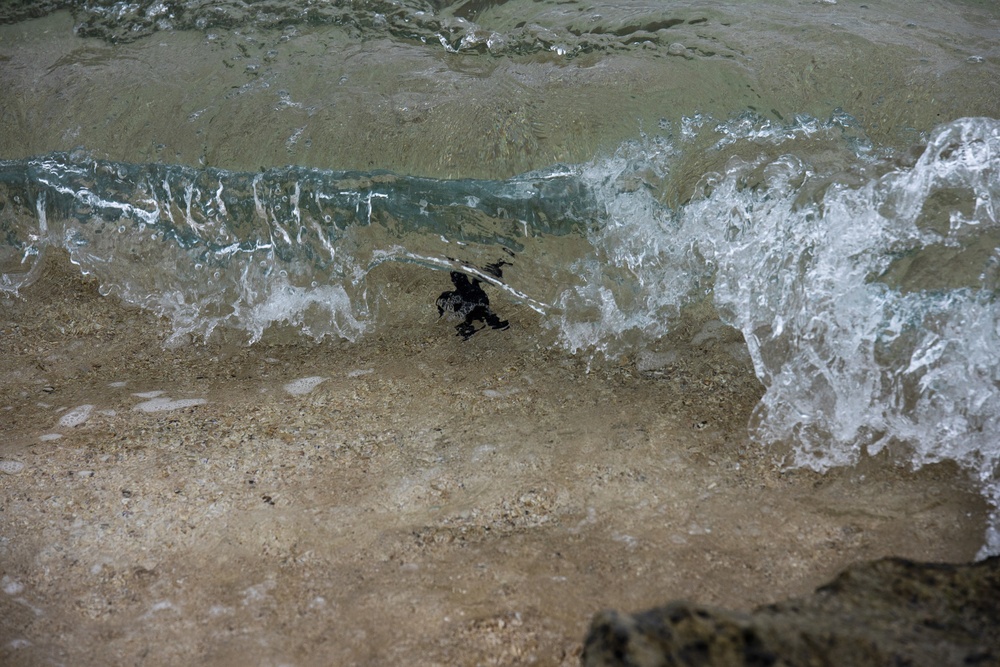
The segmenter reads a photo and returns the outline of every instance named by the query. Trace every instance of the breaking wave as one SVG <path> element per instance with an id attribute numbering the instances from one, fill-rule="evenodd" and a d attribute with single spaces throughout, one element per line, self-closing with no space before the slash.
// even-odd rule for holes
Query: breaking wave
<path id="1" fill-rule="evenodd" d="M 312 336 L 336 335 L 354 339 L 377 324 L 369 305 L 372 268 L 389 261 L 467 273 L 537 310 L 567 350 L 615 356 L 664 338 L 685 305 L 710 299 L 722 321 L 741 331 L 765 393 L 750 425 L 754 439 L 791 445 L 793 465 L 823 471 L 887 449 L 897 459 L 915 467 L 950 459 L 972 472 L 994 510 L 981 556 L 1000 553 L 1000 225 L 1000 120 L 965 118 L 936 128 L 918 154 L 874 150 L 846 115 L 821 122 L 806 117 L 784 126 L 747 116 L 725 123 L 698 117 L 621 147 L 617 154 L 581 165 L 559 165 L 504 181 L 434 180 L 384 173 L 335 172 L 289 167 L 252 174 L 160 164 L 121 164 L 61 153 L 0 163 L 0 288 L 15 293 L 35 279 L 45 247 L 64 247 L 83 271 L 97 275 L 103 290 L 170 318 L 178 342 L 224 325 L 242 328 L 256 341 L 271 324 L 286 320 Z"/>

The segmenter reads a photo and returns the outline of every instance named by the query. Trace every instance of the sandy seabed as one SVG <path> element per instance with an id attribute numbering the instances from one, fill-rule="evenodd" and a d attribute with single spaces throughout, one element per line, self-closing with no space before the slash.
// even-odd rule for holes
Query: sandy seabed
<path id="1" fill-rule="evenodd" d="M 824 475 L 779 469 L 772 452 L 747 441 L 747 421 L 761 390 L 746 361 L 731 356 L 740 334 L 697 324 L 679 327 L 659 366 L 649 360 L 589 361 L 537 344 L 546 337 L 533 312 L 498 300 L 495 305 L 513 326 L 462 341 L 432 305 L 441 276 L 387 275 L 385 301 L 399 304 L 391 321 L 357 342 L 313 342 L 294 332 L 273 331 L 249 348 L 225 332 L 205 342 L 164 350 L 168 324 L 97 293 L 96 285 L 76 275 L 65 256 L 52 256 L 40 281 L 17 296 L 0 299 L 0 460 L 0 662 L 6 665 L 211 664 L 299 665 L 360 664 L 464 665 L 577 664 L 587 621 L 600 608 L 640 609 L 678 598 L 743 610 L 812 590 L 852 561 L 891 555 L 931 561 L 968 561 L 981 545 L 985 506 L 953 465 L 933 466 L 913 474 L 880 459 Z"/>

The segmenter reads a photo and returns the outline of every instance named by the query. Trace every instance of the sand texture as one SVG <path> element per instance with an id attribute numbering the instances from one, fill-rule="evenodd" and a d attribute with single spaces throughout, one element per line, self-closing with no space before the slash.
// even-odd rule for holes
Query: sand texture
<path id="1" fill-rule="evenodd" d="M 0 663 L 14 665 L 327 664 L 577 664 L 589 618 L 600 608 L 643 609 L 674 599 L 741 610 L 807 593 L 853 561 L 891 555 L 931 561 L 968 561 L 980 545 L 985 507 L 953 466 L 935 466 L 912 475 L 882 460 L 823 476 L 778 470 L 771 453 L 746 441 L 746 423 L 759 391 L 749 367 L 728 352 L 734 332 L 718 332 L 655 368 L 650 359 L 601 365 L 540 347 L 535 313 L 497 300 L 494 305 L 512 324 L 507 331 L 486 330 L 464 342 L 437 314 L 433 297 L 446 286 L 443 276 L 399 281 L 400 321 L 360 343 L 312 342 L 276 331 L 252 348 L 227 339 L 165 351 L 163 322 L 98 294 L 61 256 L 52 256 L 42 279 L 18 297 L 0 300 L 3 440 L 0 444 Z M 678 347 L 699 336 L 700 329 L 677 332 Z"/>

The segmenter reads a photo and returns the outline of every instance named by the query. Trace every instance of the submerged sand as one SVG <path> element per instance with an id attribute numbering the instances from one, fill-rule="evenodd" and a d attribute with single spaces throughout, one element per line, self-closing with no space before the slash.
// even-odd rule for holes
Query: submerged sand
<path id="1" fill-rule="evenodd" d="M 533 311 L 495 300 L 511 329 L 483 331 L 464 343 L 433 306 L 441 275 L 386 275 L 397 314 L 381 332 L 355 342 L 311 342 L 295 333 L 273 331 L 251 348 L 227 338 L 165 350 L 166 323 L 97 293 L 61 256 L 52 256 L 42 279 L 17 298 L 0 299 L 0 417 L 3 421 L 0 482 L 0 662 L 13 665 L 204 664 L 311 665 L 348 664 L 576 664 L 589 618 L 600 608 L 640 609 L 678 598 L 743 610 L 811 590 L 854 561 L 890 555 L 930 561 L 969 561 L 981 544 L 986 509 L 961 472 L 947 464 L 913 474 L 880 459 L 825 475 L 781 471 L 772 452 L 747 441 L 746 425 L 760 389 L 747 362 L 731 355 L 739 333 L 704 325 L 693 312 L 656 360 L 589 361 L 537 345 L 545 336 Z"/>

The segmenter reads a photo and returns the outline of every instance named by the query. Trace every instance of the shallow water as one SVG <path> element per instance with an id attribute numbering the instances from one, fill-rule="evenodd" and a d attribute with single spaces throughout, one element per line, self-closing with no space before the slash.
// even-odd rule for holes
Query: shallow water
<path id="1" fill-rule="evenodd" d="M 77 36 L 49 46 L 54 62 L 43 74 L 16 49 L 32 30 L 68 30 L 66 12 L 3 28 L 4 77 L 19 94 L 2 102 L 11 130 L 0 143 L 3 290 L 16 294 L 32 282 L 46 248 L 64 248 L 83 272 L 97 276 L 103 291 L 170 319 L 175 345 L 224 327 L 242 330 L 252 344 L 273 324 L 289 323 L 309 336 L 356 338 L 378 331 L 388 317 L 376 266 L 394 262 L 468 274 L 538 312 L 551 335 L 539 341 L 585 355 L 636 356 L 659 348 L 687 306 L 710 304 L 713 317 L 741 332 L 757 376 L 766 388 L 750 428 L 758 441 L 791 446 L 790 464 L 825 471 L 887 448 L 905 466 L 952 460 L 969 469 L 994 507 L 1000 505 L 1000 311 L 996 303 L 1000 172 L 997 17 L 990 4 L 860 5 L 779 2 L 702 8 L 687 3 L 492 3 L 349 5 L 150 2 L 80 4 L 72 17 Z M 997 512 L 981 555 L 1000 551 Z"/>
<path id="2" fill-rule="evenodd" d="M 998 219 L 992 202 L 1000 195 L 1000 121 L 966 118 L 936 129 L 915 165 L 903 166 L 872 157 L 871 145 L 855 136 L 853 119 L 840 117 L 826 124 L 807 119 L 792 127 L 757 121 L 716 125 L 716 151 L 748 140 L 801 151 L 749 161 L 731 157 L 723 171 L 704 174 L 690 199 L 671 208 L 655 196 L 670 187 L 671 160 L 696 138 L 638 142 L 622 147 L 616 156 L 583 165 L 564 165 L 503 181 L 446 181 L 373 173 L 339 173 L 287 168 L 251 174 L 158 165 L 128 165 L 59 154 L 3 164 L 6 255 L 5 289 L 16 292 L 30 282 L 48 245 L 62 246 L 85 273 L 97 275 L 102 290 L 171 319 L 176 344 L 192 333 L 207 338 L 218 325 L 244 329 L 254 343 L 271 324 L 288 323 L 315 337 L 333 335 L 352 339 L 381 327 L 368 299 L 383 292 L 369 274 L 379 264 L 394 262 L 464 272 L 538 311 L 560 344 L 571 351 L 615 357 L 645 351 L 667 336 L 685 306 L 709 298 L 720 320 L 742 332 L 758 377 L 767 390 L 755 414 L 753 433 L 761 442 L 786 442 L 794 448 L 791 464 L 824 471 L 890 447 L 898 459 L 915 467 L 950 458 L 974 471 L 987 497 L 997 500 L 1000 426 L 1000 311 L 996 304 Z M 845 155 L 817 167 L 800 156 L 818 143 Z M 911 276 L 931 256 L 940 265 Z M 983 553 L 997 548 L 992 527 Z"/>
<path id="3" fill-rule="evenodd" d="M 0 10 L 0 460 L 0 662 L 15 664 L 575 664 L 590 614 L 605 606 L 640 609 L 678 598 L 745 610 L 811 591 L 850 562 L 887 556 L 956 562 L 997 551 L 998 403 L 997 213 L 1000 100 L 1000 20 L 994 2 L 770 2 L 716 4 L 623 2 L 162 2 L 4 3 Z M 452 270 L 479 280 L 497 320 L 467 301 L 472 323 L 435 306 L 456 306 Z"/>

